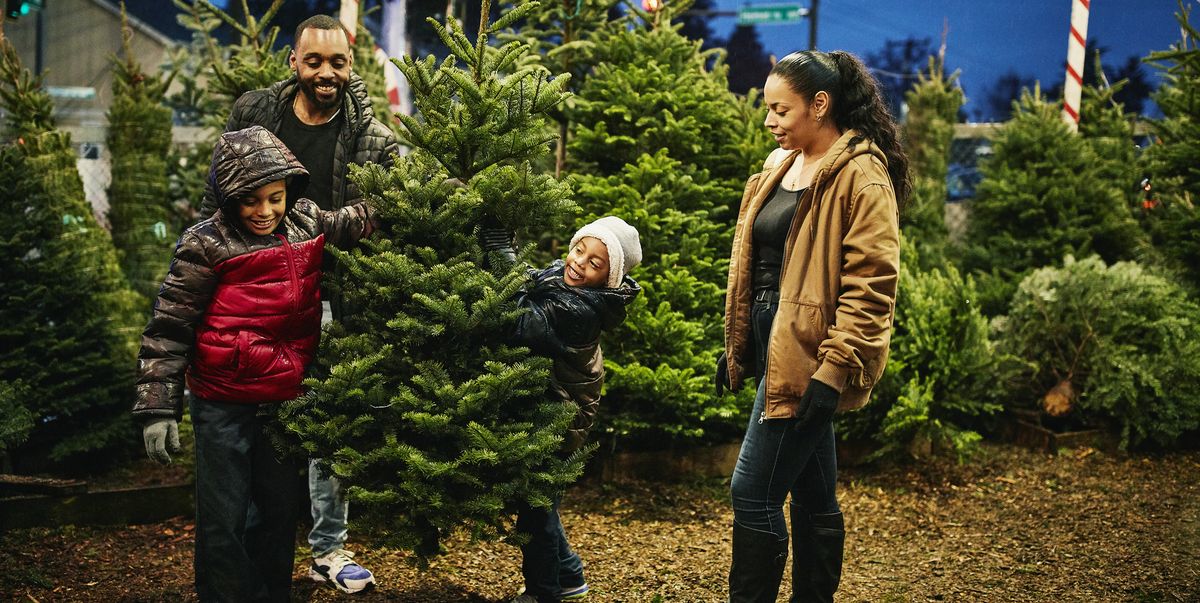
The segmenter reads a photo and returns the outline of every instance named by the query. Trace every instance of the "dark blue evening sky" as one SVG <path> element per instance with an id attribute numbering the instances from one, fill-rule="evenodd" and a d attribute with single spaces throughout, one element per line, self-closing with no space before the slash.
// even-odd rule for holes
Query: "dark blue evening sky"
<path id="1" fill-rule="evenodd" d="M 1045 89 L 1063 83 L 1072 0 L 819 0 L 817 41 L 819 50 L 844 49 L 863 56 L 883 48 L 885 39 L 931 38 L 936 49 L 946 19 L 948 23 L 947 68 L 961 71 L 960 80 L 967 97 L 966 113 L 973 115 L 996 78 L 1010 71 L 1039 80 Z M 1164 50 L 1179 40 L 1179 26 L 1174 16 L 1178 9 L 1176 0 L 1091 0 L 1088 38 L 1108 49 L 1104 56 L 1106 65 L 1123 65 L 1129 56 L 1143 57 L 1153 50 Z M 808 47 L 808 22 L 784 25 L 760 25 L 757 30 L 766 49 L 778 56 Z M 747 3 L 736 0 L 716 0 L 717 9 L 732 11 L 746 5 L 789 4 L 785 1 Z M 711 24 L 716 34 L 727 38 L 736 21 L 733 17 L 716 18 Z M 1157 86 L 1157 70 L 1147 65 L 1145 70 Z M 811 0 L 796 0 L 790 3 L 808 7 Z M 1200 12 L 1192 12 L 1192 23 L 1196 25 Z"/>

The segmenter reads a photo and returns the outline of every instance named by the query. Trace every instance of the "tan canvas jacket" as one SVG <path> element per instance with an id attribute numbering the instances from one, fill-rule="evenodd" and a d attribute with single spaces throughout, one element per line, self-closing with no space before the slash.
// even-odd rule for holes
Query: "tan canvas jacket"
<path id="1" fill-rule="evenodd" d="M 796 214 L 789 231 L 780 278 L 780 303 L 770 334 L 767 357 L 765 418 L 791 418 L 811 378 L 816 378 L 840 391 L 839 410 L 857 409 L 865 405 L 886 364 L 893 320 L 899 268 L 898 206 L 881 149 L 852 130 L 845 132 L 830 149 L 797 207 L 809 208 Z M 769 157 L 762 172 L 749 178 L 742 199 L 734 235 L 726 300 L 725 337 L 730 384 L 737 388 L 746 377 L 744 359 L 752 357 L 750 316 L 753 223 L 760 209 L 800 153 L 777 151 Z"/>

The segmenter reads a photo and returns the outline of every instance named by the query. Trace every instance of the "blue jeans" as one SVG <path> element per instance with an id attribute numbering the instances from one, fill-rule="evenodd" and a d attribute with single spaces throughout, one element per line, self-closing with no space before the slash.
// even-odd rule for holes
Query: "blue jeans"
<path id="1" fill-rule="evenodd" d="M 562 590 L 582 586 L 585 581 L 581 558 L 570 548 L 558 511 L 560 498 L 556 497 L 550 509 L 522 505 L 518 511 L 516 531 L 530 536 L 529 542 L 522 546 L 522 572 L 527 594 L 536 598 L 539 603 L 553 603 L 559 601 L 559 594 Z"/>
<path id="2" fill-rule="evenodd" d="M 313 526 L 307 537 L 314 557 L 320 557 L 343 547 L 347 539 L 348 502 L 343 498 L 341 483 L 336 477 L 322 475 L 316 468 L 316 459 L 309 463 L 308 483 Z M 322 328 L 331 323 L 333 318 L 331 302 L 322 301 Z"/>
<path id="3" fill-rule="evenodd" d="M 308 485 L 313 526 L 307 538 L 312 548 L 313 557 L 320 557 L 343 547 L 348 537 L 347 525 L 348 511 L 348 503 L 342 495 L 342 489 L 340 481 L 332 475 L 325 476 L 316 468 L 317 459 L 309 462 Z"/>
<path id="4" fill-rule="evenodd" d="M 765 381 L 760 375 L 754 407 L 731 481 L 731 496 L 735 522 L 746 528 L 774 534 L 780 541 L 789 538 L 781 505 L 790 493 L 792 505 L 801 508 L 810 515 L 840 512 L 836 496 L 836 449 L 832 422 L 809 426 L 797 431 L 795 419 L 760 420 L 765 410 Z M 751 318 L 759 371 L 765 371 L 768 339 L 778 302 L 755 302 L 752 307 Z"/>
<path id="5" fill-rule="evenodd" d="M 279 460 L 263 428 L 275 415 L 264 406 L 192 400 L 191 409 L 195 438 L 196 528 L 194 567 L 197 592 L 201 601 L 289 601 L 294 559 L 296 522 L 298 518 L 301 467 L 294 463 Z M 253 525 L 247 526 L 247 515 L 252 504 L 265 511 Z"/>

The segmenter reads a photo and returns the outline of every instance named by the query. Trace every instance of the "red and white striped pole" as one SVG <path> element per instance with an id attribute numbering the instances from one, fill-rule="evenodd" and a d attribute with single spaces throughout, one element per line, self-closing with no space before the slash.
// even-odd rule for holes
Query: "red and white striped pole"
<path id="1" fill-rule="evenodd" d="M 1073 131 L 1077 131 L 1080 117 L 1080 106 L 1082 90 L 1082 76 L 1084 68 L 1086 41 L 1090 4 L 1090 0 L 1072 0 L 1072 5 L 1066 76 L 1063 97 L 1063 107 L 1062 116 L 1064 121 L 1070 126 Z"/>
<path id="2" fill-rule="evenodd" d="M 358 19 L 359 0 L 342 0 L 339 13 L 339 20 L 348 33 L 351 44 L 354 44 L 356 38 Z"/>
<path id="3" fill-rule="evenodd" d="M 386 87 L 385 93 L 390 103 L 390 111 L 395 112 L 402 111 L 407 113 L 407 107 L 402 96 L 395 68 L 389 62 L 387 54 L 377 44 L 374 50 L 374 57 L 377 62 L 384 66 Z M 351 45 L 355 43 L 358 22 L 359 0 L 341 0 L 339 15 L 339 20 L 349 33 Z"/>

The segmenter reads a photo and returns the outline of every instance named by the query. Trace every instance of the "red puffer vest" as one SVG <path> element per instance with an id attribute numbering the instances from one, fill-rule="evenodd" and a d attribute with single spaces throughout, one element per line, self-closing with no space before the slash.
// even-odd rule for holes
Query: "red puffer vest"
<path id="1" fill-rule="evenodd" d="M 282 244 L 225 260 L 213 268 L 219 281 L 203 320 L 196 332 L 196 352 L 187 376 L 188 385 L 197 398 L 237 402 L 257 402 L 287 400 L 299 396 L 304 372 L 314 356 L 319 339 L 321 312 L 319 285 L 325 235 L 292 244 L 281 235 L 277 235 Z"/>

